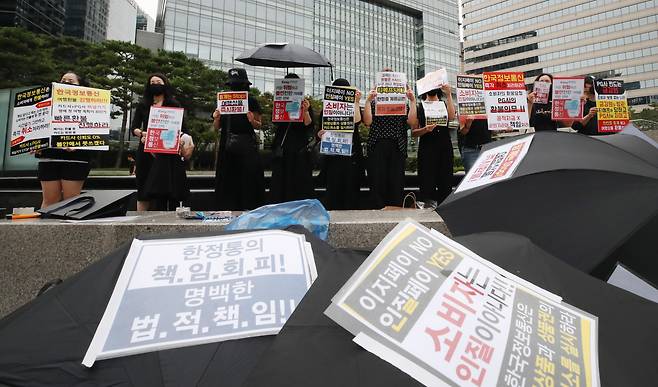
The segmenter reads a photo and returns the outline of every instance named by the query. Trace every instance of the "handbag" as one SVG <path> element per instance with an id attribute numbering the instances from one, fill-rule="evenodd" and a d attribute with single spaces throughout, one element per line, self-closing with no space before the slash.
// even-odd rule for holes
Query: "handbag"
<path id="1" fill-rule="evenodd" d="M 253 133 L 251 135 L 246 133 L 242 134 L 238 133 L 233 133 L 231 129 L 233 117 L 229 117 L 226 121 L 226 135 L 227 137 L 225 145 L 225 151 L 238 152 L 243 151 L 248 149 L 257 150 L 258 148 L 257 142 Z"/>

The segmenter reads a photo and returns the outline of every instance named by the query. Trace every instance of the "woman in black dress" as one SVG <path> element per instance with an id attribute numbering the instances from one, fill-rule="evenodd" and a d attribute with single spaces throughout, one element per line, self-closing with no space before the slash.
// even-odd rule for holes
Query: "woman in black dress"
<path id="1" fill-rule="evenodd" d="M 185 160 L 191 156 L 194 146 L 188 133 L 184 123 L 183 124 L 179 155 L 148 153 L 144 152 L 144 146 L 151 107 L 181 107 L 180 103 L 173 97 L 171 86 L 167 77 L 162 74 L 152 74 L 148 78 L 142 99 L 135 110 L 131 127 L 133 135 L 137 136 L 140 140 L 136 156 L 137 207 L 137 211 L 160 210 L 172 210 L 190 194 L 185 169 Z"/>
<path id="2" fill-rule="evenodd" d="M 272 164 L 271 196 L 270 201 L 276 203 L 311 198 L 313 191 L 312 173 L 313 167 L 310 149 L 307 149 L 308 144 L 312 142 L 315 132 L 312 109 L 308 100 L 304 98 L 301 108 L 302 122 L 283 122 L 275 123 L 275 135 L 272 146 L 273 157 Z M 287 74 L 285 78 L 300 79 L 296 74 Z"/>
<path id="3" fill-rule="evenodd" d="M 456 114 L 449 84 L 445 84 L 439 89 L 434 89 L 421 96 L 426 101 L 441 101 L 444 97 L 447 110 L 447 122 L 443 127 L 432 124 L 428 125 L 424 108 L 422 103 L 417 106 L 417 120 L 412 126 L 412 135 L 420 138 L 418 152 L 419 199 L 425 202 L 427 206 L 435 207 L 440 203 L 450 194 L 452 187 L 454 156 L 448 123 L 455 119 Z"/>
<path id="4" fill-rule="evenodd" d="M 355 98 L 355 106 L 354 129 L 352 140 L 352 154 L 348 156 L 328 155 L 324 157 L 323 170 L 326 177 L 326 191 L 325 204 L 327 209 L 332 210 L 346 210 L 359 208 L 360 187 L 365 177 L 365 173 L 363 153 L 360 136 L 358 128 L 361 121 L 360 99 L 363 93 L 356 89 Z M 339 78 L 334 81 L 332 85 L 337 86 L 349 87 L 350 83 L 345 79 Z M 322 137 L 325 130 L 320 130 L 317 135 L 319 141 Z"/>
<path id="5" fill-rule="evenodd" d="M 79 195 L 86 179 L 90 171 L 90 157 L 93 151 L 88 150 L 65 148 L 48 148 L 34 152 L 35 156 L 39 159 L 37 176 L 42 188 L 42 198 L 41 209 L 63 200 Z M 72 71 L 67 71 L 60 79 L 60 83 L 81 86 L 89 86 L 86 82 L 83 77 Z"/>
<path id="6" fill-rule="evenodd" d="M 215 129 L 220 131 L 220 137 L 218 165 L 216 172 L 215 189 L 217 207 L 221 210 L 247 210 L 255 208 L 264 204 L 264 172 L 255 132 L 262 126 L 260 105 L 256 99 L 249 95 L 248 100 L 249 111 L 245 114 L 222 114 L 216 109 L 213 115 Z M 248 79 L 246 71 L 241 68 L 235 68 L 228 71 L 229 80 L 226 84 L 234 91 L 248 91 L 251 84 Z"/>

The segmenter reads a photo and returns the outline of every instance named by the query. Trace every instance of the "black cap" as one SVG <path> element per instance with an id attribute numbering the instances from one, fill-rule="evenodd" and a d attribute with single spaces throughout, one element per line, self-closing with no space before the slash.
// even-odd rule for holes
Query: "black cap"
<path id="1" fill-rule="evenodd" d="M 233 68 L 228 70 L 228 80 L 225 85 L 232 85 L 245 84 L 249 85 L 253 84 L 249 81 L 246 70 L 243 68 Z"/>
<path id="2" fill-rule="evenodd" d="M 349 87 L 350 85 L 349 81 L 343 78 L 338 78 L 333 81 L 332 85 L 335 86 Z"/>

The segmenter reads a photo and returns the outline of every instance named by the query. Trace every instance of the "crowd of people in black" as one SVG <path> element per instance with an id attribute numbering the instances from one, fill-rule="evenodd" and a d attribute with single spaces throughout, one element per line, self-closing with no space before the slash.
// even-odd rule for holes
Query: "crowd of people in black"
<path id="1" fill-rule="evenodd" d="M 324 156 L 321 165 L 320 178 L 327 190 L 323 200 L 327 208 L 339 210 L 362 208 L 360 191 L 367 181 L 370 189 L 370 198 L 365 208 L 404 207 L 405 162 L 407 158 L 408 133 L 419 138 L 418 153 L 418 199 L 432 206 L 442 202 L 452 191 L 454 157 L 449 125 L 428 124 L 422 104 L 417 101 L 414 92 L 407 88 L 407 114 L 398 116 L 378 116 L 374 115 L 377 93 L 374 89 L 367 93 L 364 106 L 360 106 L 363 92 L 356 90 L 352 155 L 348 156 Z M 178 155 L 143 152 L 150 107 L 181 107 L 165 74 L 155 73 L 147 79 L 143 95 L 134 111 L 130 133 L 140 140 L 131 171 L 136 177 L 138 211 L 157 210 L 170 210 L 188 198 L 190 192 L 186 174 L 186 162 L 194 151 L 194 143 L 183 123 Z M 266 203 L 265 173 L 256 132 L 262 127 L 262 110 L 257 100 L 250 95 L 248 102 L 249 111 L 245 114 L 222 115 L 218 109 L 212 113 L 213 127 L 220 135 L 215 183 L 216 207 L 222 210 L 244 210 L 256 208 Z M 306 98 L 301 105 L 302 122 L 274 123 L 269 203 L 276 203 L 314 197 L 314 148 L 325 133 Z M 90 151 L 67 149 L 46 149 L 35 154 L 39 158 L 38 175 L 43 193 L 42 208 L 79 194 L 89 173 Z M 531 127 L 536 131 L 556 130 L 560 127 L 570 127 L 581 134 L 598 136 L 593 77 L 586 77 L 585 85 L 583 120 L 555 121 L 551 119 L 551 94 L 547 103 L 535 103 L 535 91 L 528 92 L 528 109 Z M 458 140 L 460 154 L 466 173 L 473 166 L 483 146 L 493 140 L 486 119 L 459 119 Z M 424 101 L 445 101 L 449 123 L 457 118 L 450 86 L 446 84 L 419 96 Z M 227 85 L 231 91 L 248 91 L 251 84 L 244 68 L 229 69 Z M 84 78 L 69 70 L 59 80 L 63 83 L 86 86 Z M 365 158 L 358 128 L 361 123 L 369 128 Z M 540 74 L 535 81 L 552 83 L 552 74 Z M 340 78 L 333 82 L 333 86 L 351 86 L 348 80 Z M 288 74 L 285 78 L 300 78 L 295 74 Z"/>

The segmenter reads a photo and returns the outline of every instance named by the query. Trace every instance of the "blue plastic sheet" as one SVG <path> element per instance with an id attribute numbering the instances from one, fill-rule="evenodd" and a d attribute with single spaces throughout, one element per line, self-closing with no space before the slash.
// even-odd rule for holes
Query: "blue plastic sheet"
<path id="1" fill-rule="evenodd" d="M 229 230 L 268 229 L 279 229 L 294 225 L 301 225 L 323 240 L 327 240 L 329 224 L 329 214 L 320 202 L 316 199 L 301 200 L 269 205 L 263 206 L 248 212 L 244 213 L 229 223 L 224 229 Z"/>

